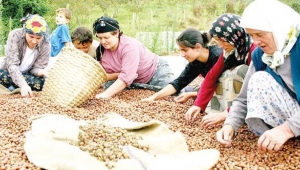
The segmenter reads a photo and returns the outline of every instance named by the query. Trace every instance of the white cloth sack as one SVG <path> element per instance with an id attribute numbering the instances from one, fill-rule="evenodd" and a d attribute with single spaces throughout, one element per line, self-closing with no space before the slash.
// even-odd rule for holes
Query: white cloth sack
<path id="1" fill-rule="evenodd" d="M 118 170 L 124 170 L 131 169 L 140 170 L 147 169 L 151 170 L 170 169 L 184 169 L 188 170 L 209 169 L 217 163 L 219 158 L 219 151 L 215 149 L 211 149 L 189 152 L 183 136 L 180 132 L 173 132 L 167 128 L 166 124 L 156 120 L 145 122 L 132 122 L 115 113 L 111 113 L 97 120 L 97 123 L 108 125 L 115 127 L 121 127 L 143 138 L 139 143 L 149 145 L 149 151 L 147 152 L 131 146 L 124 146 L 124 151 L 129 155 L 131 159 L 124 159 L 118 161 L 113 169 Z M 103 170 L 108 169 L 103 162 L 98 160 L 87 152 L 81 150 L 73 144 L 78 142 L 78 134 L 80 131 L 79 126 L 87 123 L 84 121 L 77 121 L 65 115 L 46 114 L 38 116 L 32 118 L 32 127 L 30 131 L 26 132 L 26 139 L 24 147 L 27 156 L 30 161 L 37 166 L 45 169 L 54 170 L 92 170 L 99 169 Z"/>

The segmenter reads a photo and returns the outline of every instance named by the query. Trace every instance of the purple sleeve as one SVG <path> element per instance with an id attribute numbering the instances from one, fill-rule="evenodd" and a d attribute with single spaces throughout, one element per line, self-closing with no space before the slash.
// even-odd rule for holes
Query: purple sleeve
<path id="1" fill-rule="evenodd" d="M 137 72 L 140 60 L 138 46 L 137 44 L 132 42 L 131 44 L 128 44 L 124 46 L 122 54 L 122 59 L 121 72 L 118 78 L 119 79 L 126 83 L 127 87 L 128 86 L 137 78 Z"/>

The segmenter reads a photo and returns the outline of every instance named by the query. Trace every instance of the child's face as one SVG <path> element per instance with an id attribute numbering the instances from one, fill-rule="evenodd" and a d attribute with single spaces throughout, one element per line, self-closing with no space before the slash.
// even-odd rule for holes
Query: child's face
<path id="1" fill-rule="evenodd" d="M 76 40 L 76 41 L 73 42 L 74 47 L 84 52 L 84 53 L 88 53 L 91 45 L 93 43 L 89 42 L 83 43 L 83 44 Z"/>
<path id="2" fill-rule="evenodd" d="M 61 13 L 57 13 L 56 16 L 56 24 L 58 25 L 65 24 L 69 23 L 69 19 L 68 19 L 64 16 L 65 15 Z"/>

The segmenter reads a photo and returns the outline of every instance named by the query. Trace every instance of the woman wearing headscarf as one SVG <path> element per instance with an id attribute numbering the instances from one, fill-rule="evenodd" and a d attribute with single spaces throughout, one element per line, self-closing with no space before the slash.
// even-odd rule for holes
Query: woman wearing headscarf
<path id="1" fill-rule="evenodd" d="M 217 140 L 226 146 L 230 146 L 232 140 L 239 127 L 244 124 L 247 124 L 249 129 L 254 133 L 259 136 L 258 143 L 258 148 L 264 151 L 278 151 L 289 138 L 300 136 L 300 130 L 300 65 L 299 61 L 300 49 L 300 15 L 290 7 L 276 0 L 255 0 L 243 12 L 241 24 L 252 37 L 255 43 L 258 47 L 252 54 L 253 63 L 249 67 L 241 92 L 234 102 L 222 129 L 217 132 Z"/>
<path id="2" fill-rule="evenodd" d="M 193 106 L 192 105 L 185 114 L 185 118 L 188 123 L 193 120 L 200 113 L 205 112 L 207 106 L 209 102 L 212 98 L 214 94 L 217 87 L 218 79 L 222 76 L 228 78 L 228 75 L 235 77 L 239 77 L 243 79 L 247 71 L 248 66 L 251 61 L 251 53 L 255 46 L 251 41 L 251 38 L 239 24 L 240 22 L 240 17 L 233 14 L 227 13 L 218 17 L 213 23 L 211 28 L 209 32 L 217 42 L 218 46 L 222 48 L 223 52 L 219 58 L 217 62 L 208 73 L 203 82 L 200 88 Z M 216 114 L 212 113 L 204 116 L 201 122 L 201 126 L 205 128 L 224 121 L 228 113 L 229 107 L 221 113 Z"/>
<path id="3" fill-rule="evenodd" d="M 47 37 L 48 27 L 47 23 L 44 18 L 38 15 L 30 15 L 21 21 L 25 23 L 23 24 L 23 28 L 18 28 L 13 30 L 9 33 L 7 42 L 5 48 L 5 57 L 3 61 L 0 65 L 0 84 L 11 90 L 17 88 L 21 88 L 21 95 L 24 97 L 32 97 L 32 90 L 37 91 L 41 91 L 45 80 L 44 78 L 47 74 L 47 71 L 45 69 L 48 63 L 50 54 L 50 45 L 49 41 Z"/>
<path id="4" fill-rule="evenodd" d="M 112 18 L 103 15 L 94 22 L 93 27 L 94 32 L 99 39 L 100 45 L 97 51 L 97 59 L 100 63 L 107 73 L 108 79 L 109 81 L 104 84 L 105 91 L 97 95 L 96 98 L 109 98 L 127 88 L 139 88 L 157 91 L 161 90 L 165 86 L 174 79 L 174 75 L 167 61 L 159 59 L 158 55 L 153 53 L 140 42 L 133 38 L 122 34 L 124 33 L 120 30 L 118 21 Z"/>

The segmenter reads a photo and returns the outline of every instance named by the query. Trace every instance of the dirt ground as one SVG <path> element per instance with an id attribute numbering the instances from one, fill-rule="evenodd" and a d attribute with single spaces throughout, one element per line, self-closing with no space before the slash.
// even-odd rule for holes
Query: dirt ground
<path id="1" fill-rule="evenodd" d="M 131 120 L 138 121 L 148 121 L 152 119 L 156 119 L 165 122 L 174 131 L 179 131 L 183 133 L 190 150 L 195 150 L 211 148 L 215 148 L 219 150 L 221 154 L 220 159 L 213 169 L 254 169 L 300 169 L 300 144 L 299 139 L 290 139 L 279 152 L 265 153 L 257 149 L 257 143 L 258 137 L 255 136 L 244 127 L 242 127 L 230 148 L 225 148 L 218 143 L 215 138 L 216 131 L 220 129 L 221 125 L 216 126 L 210 129 L 202 129 L 199 125 L 202 115 L 192 124 L 187 125 L 183 115 L 194 101 L 190 100 L 184 104 L 175 103 L 172 96 L 153 102 L 141 102 L 140 100 L 154 93 L 148 90 L 125 90 L 111 99 L 105 100 L 94 99 L 95 94 L 81 106 L 77 108 L 72 108 L 62 107 L 49 103 L 45 103 L 41 102 L 40 97 L 41 93 L 36 92 L 34 98 L 21 98 L 20 94 L 8 95 L 0 95 L 0 115 L 1 119 L 0 126 L 0 170 L 9 169 L 41 169 L 30 163 L 23 148 L 25 138 L 24 133 L 30 129 L 31 125 L 28 120 L 31 116 L 48 113 L 60 114 L 64 114 L 76 119 L 92 120 L 110 111 L 116 112 Z M 97 93 L 102 92 L 101 88 Z"/>

